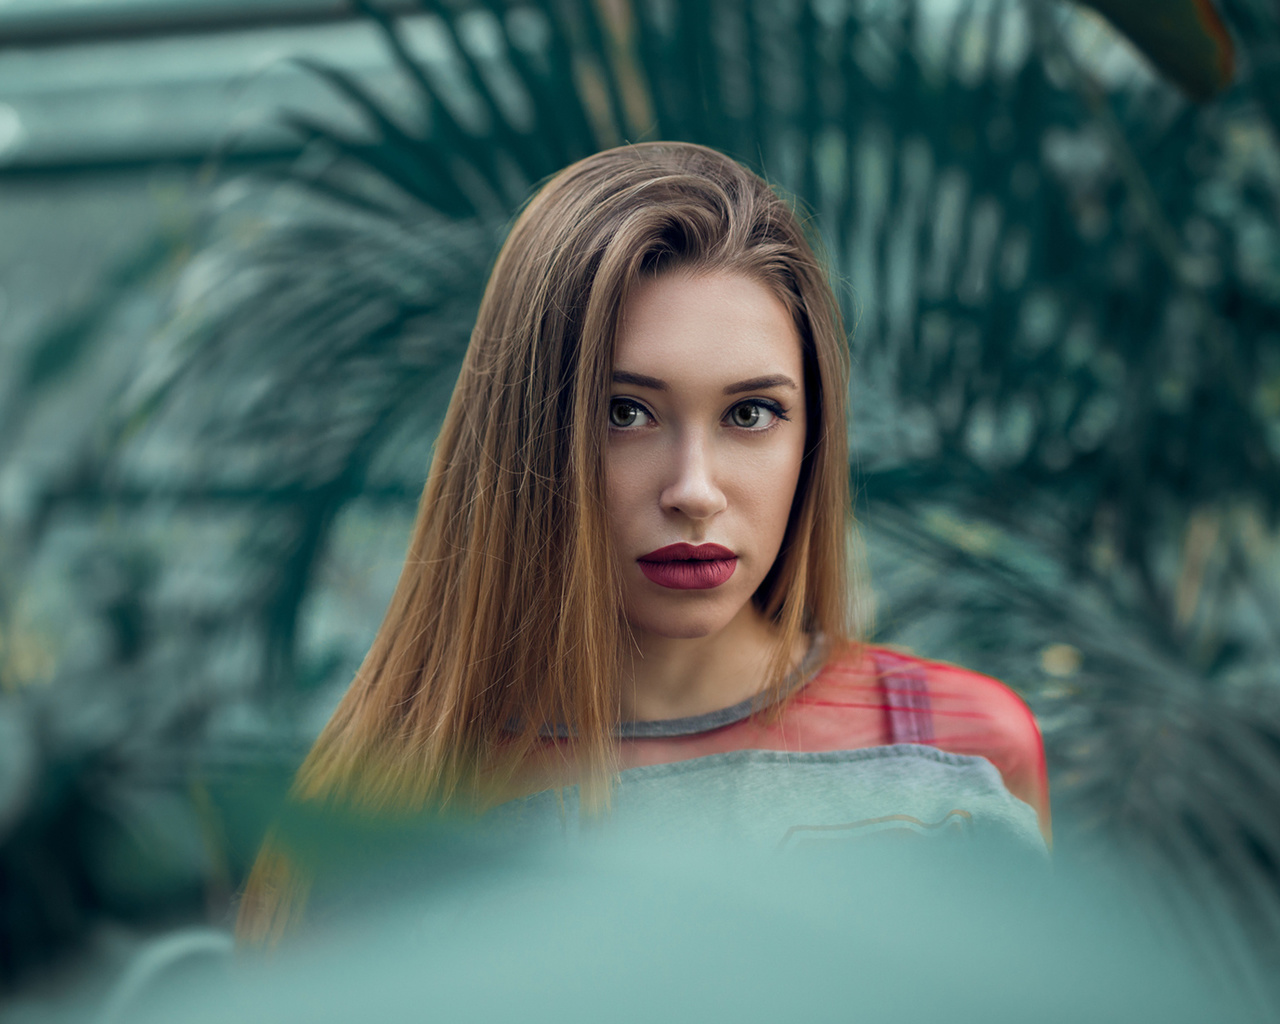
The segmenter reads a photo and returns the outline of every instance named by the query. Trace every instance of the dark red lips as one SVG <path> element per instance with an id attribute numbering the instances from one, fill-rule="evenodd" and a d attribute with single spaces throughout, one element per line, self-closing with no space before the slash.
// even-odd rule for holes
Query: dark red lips
<path id="1" fill-rule="evenodd" d="M 692 590 L 710 589 L 720 586 L 732 576 L 737 564 L 737 557 L 733 551 L 720 545 L 710 543 L 695 546 L 684 542 L 666 546 L 642 556 L 637 560 L 643 574 L 651 581 L 669 589 Z"/>

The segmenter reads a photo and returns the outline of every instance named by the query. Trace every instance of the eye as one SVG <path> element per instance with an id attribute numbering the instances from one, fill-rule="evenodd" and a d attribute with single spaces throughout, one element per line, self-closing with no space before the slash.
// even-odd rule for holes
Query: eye
<path id="1" fill-rule="evenodd" d="M 650 419 L 649 413 L 640 405 L 633 400 L 621 398 L 615 398 L 610 401 L 609 414 L 610 427 L 622 429 L 645 425 Z"/>
<path id="2" fill-rule="evenodd" d="M 774 424 L 776 420 L 787 418 L 780 407 L 773 403 L 758 399 L 740 402 L 729 411 L 728 418 L 732 426 L 752 430 L 766 430 Z"/>

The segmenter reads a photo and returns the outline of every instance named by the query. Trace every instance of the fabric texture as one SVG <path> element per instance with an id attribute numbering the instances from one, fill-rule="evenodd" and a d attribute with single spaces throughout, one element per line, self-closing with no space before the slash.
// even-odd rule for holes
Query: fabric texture
<path id="1" fill-rule="evenodd" d="M 818 641 L 798 670 L 788 697 L 779 707 L 760 709 L 751 701 L 702 715 L 664 721 L 623 723 L 618 730 L 620 770 L 609 825 L 677 836 L 740 837 L 786 847 L 890 833 L 924 836 L 986 836 L 1044 850 L 1050 836 L 1048 791 L 1042 740 L 1030 710 L 1011 690 L 990 677 L 883 648 L 858 647 L 829 658 Z M 489 817 L 512 827 L 569 834 L 598 827 L 580 817 L 576 786 L 558 787 L 551 771 L 543 791 L 499 806 Z M 548 736 L 546 765 L 571 767 L 571 741 Z"/>

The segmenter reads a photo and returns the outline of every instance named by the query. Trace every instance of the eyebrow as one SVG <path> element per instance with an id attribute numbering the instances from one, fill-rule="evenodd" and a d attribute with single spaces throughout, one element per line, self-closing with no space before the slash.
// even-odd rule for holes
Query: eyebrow
<path id="1" fill-rule="evenodd" d="M 790 377 L 780 374 L 772 374 L 743 380 L 726 386 L 723 394 L 732 395 L 750 391 L 762 390 L 777 387 L 782 387 L 794 390 L 799 390 L 798 386 Z"/>
<path id="2" fill-rule="evenodd" d="M 798 385 L 789 377 L 781 374 L 771 374 L 747 379 L 732 383 L 726 386 L 722 392 L 726 395 L 733 395 L 746 392 L 778 387 L 799 391 Z M 632 385 L 658 391 L 668 391 L 668 383 L 655 377 L 628 371 L 613 371 L 613 382 Z"/>
<path id="3" fill-rule="evenodd" d="M 659 391 L 666 391 L 668 387 L 667 383 L 660 379 L 646 375 L 627 371 L 614 371 L 612 377 L 614 383 L 627 384 Z"/>

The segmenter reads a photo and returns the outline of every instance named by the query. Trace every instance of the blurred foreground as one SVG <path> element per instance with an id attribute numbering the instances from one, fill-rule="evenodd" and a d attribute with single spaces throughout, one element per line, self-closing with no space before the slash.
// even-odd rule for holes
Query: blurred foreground
<path id="1" fill-rule="evenodd" d="M 146 966 L 122 984 L 102 1023 L 156 1021 L 250 1024 L 304 1019 L 315 1024 L 344 1021 L 615 1021 L 937 1020 L 1010 1024 L 1025 1022 L 1233 1022 L 1265 1019 L 1266 1000 L 1252 966 L 1205 959 L 1195 914 L 1176 915 L 1151 886 L 1113 863 L 1107 871 L 1047 863 L 979 844 L 881 833 L 877 840 L 820 839 L 786 852 L 609 839 L 605 833 L 571 850 L 559 842 L 499 845 L 468 833 L 437 828 L 418 831 L 381 870 L 354 872 L 347 856 L 347 878 L 312 908 L 312 924 L 266 962 L 192 944 L 191 936 L 170 937 L 152 950 Z"/>
<path id="2" fill-rule="evenodd" d="M 1280 150 L 1280 15 L 1267 0 L 1224 0 L 1216 5 L 1237 45 L 1237 72 L 1217 95 L 1189 91 L 1095 12 L 1065 0 L 681 0 L 485 0 L 343 8 L 320 0 L 11 2 L 0 6 L 0 904 L 0 989 L 45 994 L 87 948 L 105 988 L 150 936 L 176 926 L 223 925 L 266 820 L 238 821 L 218 792 L 275 764 L 287 776 L 366 651 L 395 579 L 430 451 L 487 271 L 509 216 L 539 180 L 574 159 L 629 139 L 674 138 L 711 144 L 749 163 L 814 211 L 853 337 L 854 483 L 871 565 L 865 622 L 872 637 L 1000 676 L 1028 699 L 1045 729 L 1061 854 L 1101 837 L 1206 908 L 1201 961 L 1273 956 L 1280 945 Z M 640 870 L 637 892 L 666 884 Z M 1070 931 L 1085 956 L 1096 936 Z"/>

